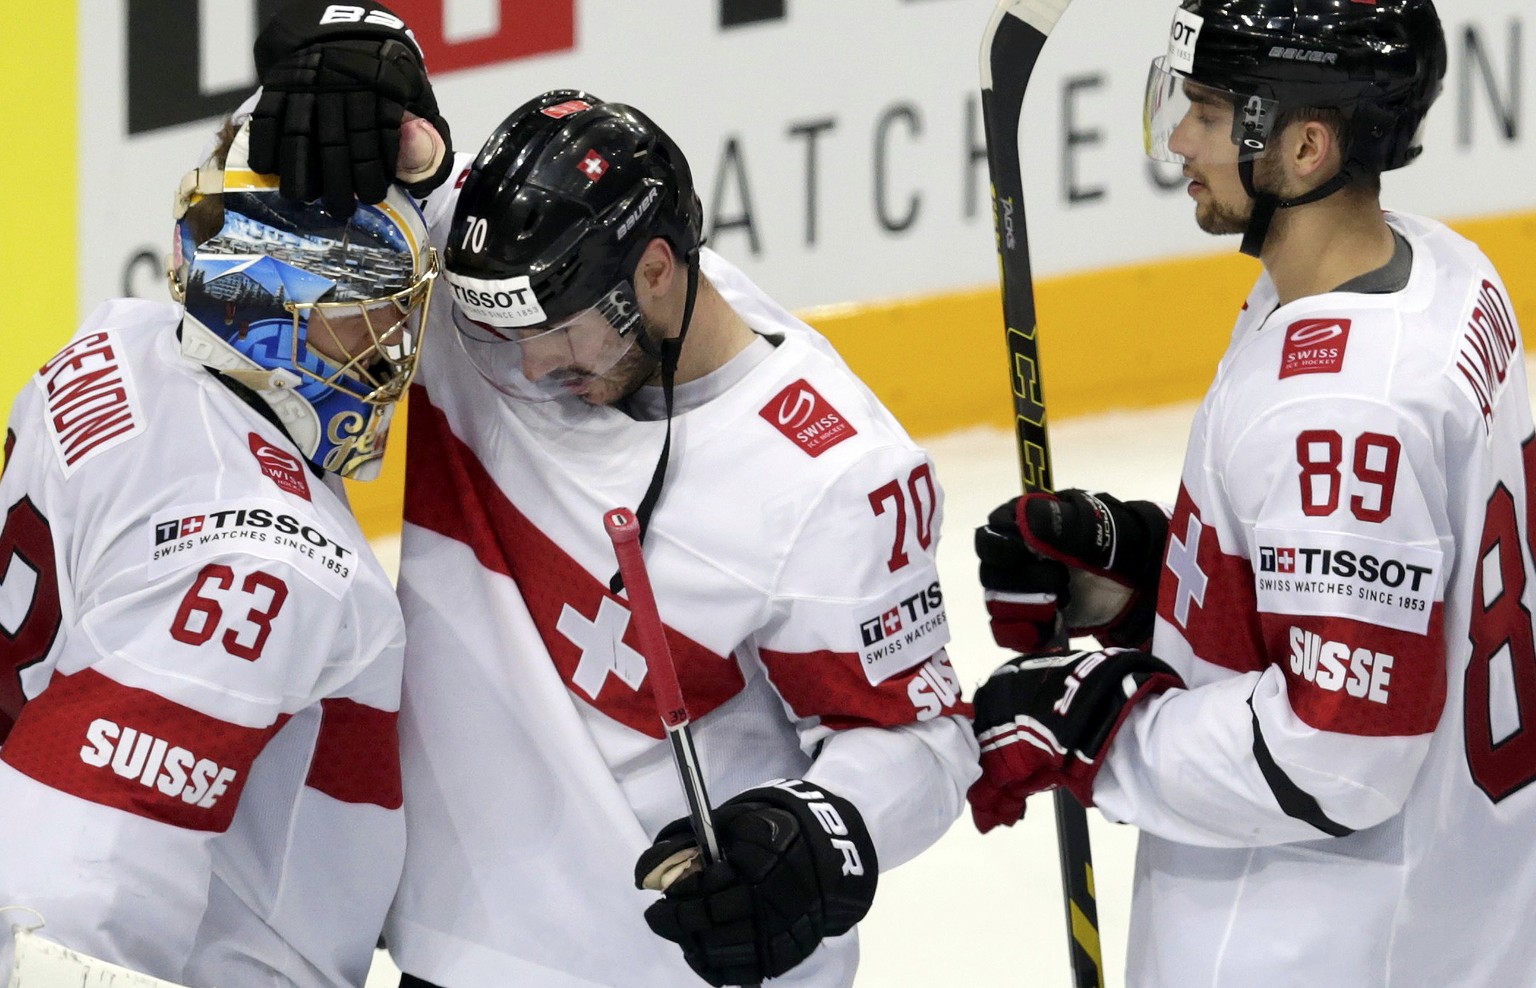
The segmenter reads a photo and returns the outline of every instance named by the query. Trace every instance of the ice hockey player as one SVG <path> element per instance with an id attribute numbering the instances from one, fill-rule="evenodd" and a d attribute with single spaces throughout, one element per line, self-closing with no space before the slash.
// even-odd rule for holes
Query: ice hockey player
<path id="1" fill-rule="evenodd" d="M 410 635 L 401 725 L 409 841 L 404 879 L 385 936 L 408 986 L 499 988 L 511 984 L 669 988 L 692 983 L 845 986 L 853 982 L 857 923 L 870 906 L 879 872 L 913 857 L 950 827 L 978 770 L 967 710 L 943 647 L 949 638 L 934 557 L 943 501 L 930 461 L 822 339 L 702 244 L 702 210 L 683 151 L 639 109 L 569 90 L 548 92 L 523 104 L 426 204 L 437 242 L 448 247 L 435 331 L 411 400 L 401 594 Z M 616 563 L 602 520 L 613 506 L 633 507 L 644 521 L 646 557 L 693 722 L 725 861 L 693 874 L 675 862 L 693 846 L 684 800 L 623 594 L 609 589 Z M 341 148 L 318 115 L 312 140 Z M 257 112 L 286 120 L 286 96 Z M 301 100 L 311 95 L 285 74 L 283 87 Z"/>
<path id="2" fill-rule="evenodd" d="M 948 633 L 934 557 L 942 500 L 930 461 L 814 331 L 785 312 L 701 243 L 701 210 L 683 153 L 642 111 L 576 91 L 552 91 L 513 111 L 467 171 L 446 238 L 444 311 L 453 326 L 425 363 L 412 409 L 401 591 L 411 635 L 402 736 L 412 844 L 387 939 L 402 968 L 426 984 L 488 988 L 559 971 L 548 984 L 657 986 L 706 982 L 849 985 L 858 956 L 854 926 L 870 906 L 879 872 L 913 857 L 949 828 L 978 769 L 957 680 L 943 649 Z M 724 861 L 667 886 L 651 874 L 694 841 L 624 597 L 609 591 L 615 561 L 601 518 L 614 505 L 634 506 L 646 522 L 645 551 L 717 811 Z M 447 222 L 452 196 L 427 206 Z M 437 799 L 442 790 L 476 794 L 473 799 Z"/>
<path id="3" fill-rule="evenodd" d="M 417 204 L 396 188 L 344 219 L 280 196 L 275 180 L 246 168 L 246 131 L 226 126 L 220 151 L 181 182 L 171 277 L 180 305 L 121 298 L 101 305 L 20 393 L 8 421 L 0 514 L 0 907 L 0 984 L 36 984 L 361 987 L 402 868 L 405 838 L 397 730 L 405 626 L 392 588 L 349 510 L 340 480 L 377 474 L 392 410 L 410 382 L 437 267 Z"/>
<path id="4" fill-rule="evenodd" d="M 1187 0 L 1175 15 L 1168 53 L 1153 65 L 1146 105 L 1150 153 L 1182 163 L 1201 228 L 1236 235 L 1264 265 L 1195 422 L 1171 519 L 1151 505 L 1077 491 L 1027 497 L 1001 507 L 976 537 L 998 642 L 1027 654 L 1002 665 L 974 699 L 984 775 L 969 795 L 982 830 L 1018 820 L 1028 794 L 1062 785 L 1110 819 L 1140 828 L 1127 983 L 1139 986 L 1503 986 L 1536 984 L 1536 945 L 1495 918 L 1536 914 L 1536 733 L 1532 479 L 1536 450 L 1520 334 L 1501 278 L 1477 247 L 1433 220 L 1379 207 L 1379 177 L 1420 155 L 1420 130 L 1447 67 L 1442 27 L 1430 0 Z M 1039 655 L 1059 627 L 1125 647 Z"/>

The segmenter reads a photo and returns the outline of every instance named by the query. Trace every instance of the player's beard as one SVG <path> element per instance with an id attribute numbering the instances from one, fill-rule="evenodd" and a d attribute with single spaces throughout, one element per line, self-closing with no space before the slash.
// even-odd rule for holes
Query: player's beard
<path id="1" fill-rule="evenodd" d="M 1196 220 L 1200 229 L 1206 233 L 1214 235 L 1245 234 L 1252 215 L 1253 200 L 1245 198 L 1242 204 L 1225 203 L 1212 200 L 1197 205 Z"/>
<path id="2" fill-rule="evenodd" d="M 1202 231 L 1214 235 L 1246 234 L 1252 218 L 1255 201 L 1240 184 L 1241 198 L 1236 201 L 1221 201 L 1214 194 L 1196 206 L 1196 222 Z M 1282 178 L 1280 168 L 1265 154 L 1254 161 L 1253 180 L 1256 187 L 1261 189 L 1277 187 Z"/>
<path id="3" fill-rule="evenodd" d="M 642 314 L 638 331 L 644 334 L 645 347 L 637 340 L 609 370 L 591 380 L 580 397 L 591 405 L 613 405 L 626 399 L 642 386 L 659 380 L 660 360 L 655 354 L 659 347 L 659 341 L 665 337 L 666 329 Z"/>

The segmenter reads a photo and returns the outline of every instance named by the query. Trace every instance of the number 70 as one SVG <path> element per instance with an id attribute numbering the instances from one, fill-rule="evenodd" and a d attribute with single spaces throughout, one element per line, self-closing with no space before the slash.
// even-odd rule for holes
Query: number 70
<path id="1" fill-rule="evenodd" d="M 894 528 L 891 552 L 887 563 L 889 571 L 894 572 L 909 564 L 910 560 L 905 548 L 908 513 L 915 519 L 915 532 L 920 548 L 927 551 L 933 541 L 933 524 L 937 508 L 937 491 L 932 477 L 931 466 L 925 462 L 914 469 L 906 479 L 905 490 L 898 480 L 888 482 L 868 494 L 868 500 L 876 517 L 889 514 L 894 522 Z M 913 506 L 908 508 L 908 498 Z"/>

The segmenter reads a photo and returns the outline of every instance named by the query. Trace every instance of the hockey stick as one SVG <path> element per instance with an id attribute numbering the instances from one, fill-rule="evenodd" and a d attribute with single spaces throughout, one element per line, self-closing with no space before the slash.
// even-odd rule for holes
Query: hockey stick
<path id="1" fill-rule="evenodd" d="M 671 743 L 674 759 L 688 806 L 691 823 L 706 865 L 721 860 L 711 810 L 690 727 L 690 719 L 658 611 L 643 555 L 638 521 L 628 508 L 615 508 L 605 513 L 605 526 L 613 546 L 622 578 L 628 595 L 631 615 L 650 677 L 652 691 L 661 720 Z"/>
<path id="2" fill-rule="evenodd" d="M 1071 0 L 999 0 L 987 26 L 981 49 L 982 108 L 993 199 L 994 226 L 1001 271 L 1001 287 L 1015 416 L 1017 447 L 1025 493 L 1053 489 L 1038 348 L 1036 314 L 1026 229 L 1018 135 L 1025 90 L 1047 38 Z M 1103 988 L 1103 970 L 1086 809 L 1063 789 L 1053 794 L 1074 988 Z"/>
<path id="3" fill-rule="evenodd" d="M 671 744 L 674 761 L 689 810 L 690 821 L 705 866 L 721 860 L 711 809 L 690 726 L 690 718 L 656 603 L 642 549 L 640 526 L 634 513 L 626 508 L 614 508 L 605 513 L 605 527 L 613 545 L 641 652 L 646 664 L 657 709 Z M 754 983 L 741 988 L 759 988 Z"/>

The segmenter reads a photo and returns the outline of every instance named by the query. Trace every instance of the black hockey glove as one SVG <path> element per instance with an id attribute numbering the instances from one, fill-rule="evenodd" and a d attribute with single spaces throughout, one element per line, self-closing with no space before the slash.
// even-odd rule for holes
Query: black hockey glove
<path id="1" fill-rule="evenodd" d="M 258 172 L 279 175 L 282 195 L 305 202 L 321 197 L 328 212 L 349 217 L 357 200 L 380 202 L 397 176 L 402 124 L 407 111 L 433 125 L 442 141 L 444 154 L 434 169 L 404 187 L 420 198 L 442 183 L 453 169 L 449 128 L 440 113 L 419 51 L 402 20 L 378 3 L 337 5 L 318 0 L 297 0 L 285 6 L 260 34 L 253 50 L 263 92 L 250 120 L 250 166 Z"/>
<path id="2" fill-rule="evenodd" d="M 976 827 L 983 833 L 999 825 L 1010 826 L 1022 817 L 1028 795 L 1059 786 L 1067 789 L 1085 806 L 1092 806 L 1092 784 L 1101 763 L 1100 757 L 1135 704 L 1146 697 L 1185 684 L 1166 663 L 1142 651 L 1115 649 L 1016 658 L 1000 666 L 978 689 L 974 698 L 974 730 L 980 744 L 982 775 L 967 793 Z"/>
<path id="3" fill-rule="evenodd" d="M 799 780 L 781 780 L 741 793 L 714 810 L 714 822 L 723 860 L 701 870 L 687 871 L 669 884 L 656 876 L 696 843 L 687 818 L 669 823 L 636 862 L 636 887 L 664 889 L 664 896 L 645 911 L 646 920 L 656 934 L 679 944 L 690 967 L 713 986 L 751 984 L 784 974 L 807 958 L 826 937 L 844 934 L 868 913 L 879 875 L 876 852 L 859 812 L 852 804 L 821 787 Z"/>
<path id="4" fill-rule="evenodd" d="M 1028 654 L 1064 641 L 1066 637 L 1092 634 L 1104 645 L 1145 647 L 1150 641 L 1157 600 L 1157 588 L 1169 523 L 1160 506 L 1148 501 L 1121 502 L 1108 495 L 1071 489 L 1052 494 L 1028 494 L 998 506 L 974 537 L 994 640 L 1001 646 Z"/>

